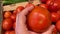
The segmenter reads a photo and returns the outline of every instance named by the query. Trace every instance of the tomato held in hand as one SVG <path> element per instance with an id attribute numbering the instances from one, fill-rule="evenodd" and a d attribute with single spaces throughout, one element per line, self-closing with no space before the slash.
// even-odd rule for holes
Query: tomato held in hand
<path id="1" fill-rule="evenodd" d="M 14 12 L 12 13 L 15 14 L 16 14 L 22 11 L 24 8 L 23 6 L 18 6 Z"/>
<path id="2" fill-rule="evenodd" d="M 13 23 L 11 18 L 7 18 L 9 19 L 4 19 L 2 23 L 2 28 L 5 30 L 9 30 L 13 27 L 12 26 Z"/>
<path id="3" fill-rule="evenodd" d="M 14 30 L 16 26 L 16 22 L 14 22 L 13 27 Z"/>
<path id="4" fill-rule="evenodd" d="M 41 4 L 38 6 L 48 9 L 48 5 L 44 4 Z"/>
<path id="5" fill-rule="evenodd" d="M 57 29 L 60 33 L 60 19 L 58 22 L 57 20 L 56 27 Z"/>
<path id="6" fill-rule="evenodd" d="M 27 23 L 29 28 L 34 31 L 37 32 L 42 32 L 46 31 L 51 24 L 51 15 L 47 9 L 40 7 L 39 8 L 38 6 L 34 8 L 28 16 L 27 18 L 28 22 Z"/>
<path id="7" fill-rule="evenodd" d="M 6 31 L 5 34 L 15 34 L 15 31 Z"/>
<path id="8" fill-rule="evenodd" d="M 16 15 L 11 15 L 11 19 L 14 21 L 16 21 Z"/>
<path id="9" fill-rule="evenodd" d="M 57 22 L 59 19 L 59 14 L 58 14 L 54 12 L 51 13 L 52 21 L 53 22 Z"/>
<path id="10" fill-rule="evenodd" d="M 7 11 L 6 11 L 3 16 L 5 17 L 3 18 L 11 18 L 9 17 L 13 14 L 11 12 Z"/>

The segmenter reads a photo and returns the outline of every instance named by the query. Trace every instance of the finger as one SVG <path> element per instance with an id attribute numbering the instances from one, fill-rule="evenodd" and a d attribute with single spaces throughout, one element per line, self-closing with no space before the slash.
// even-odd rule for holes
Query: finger
<path id="1" fill-rule="evenodd" d="M 18 14 L 27 15 L 29 11 L 30 11 L 35 7 L 32 6 L 28 7 L 27 7 Z"/>
<path id="2" fill-rule="evenodd" d="M 31 33 L 29 34 L 39 34 L 37 33 L 32 31 L 28 31 Z"/>
<path id="3" fill-rule="evenodd" d="M 51 25 L 47 31 L 41 34 L 52 34 L 53 30 L 55 27 L 54 25 Z"/>

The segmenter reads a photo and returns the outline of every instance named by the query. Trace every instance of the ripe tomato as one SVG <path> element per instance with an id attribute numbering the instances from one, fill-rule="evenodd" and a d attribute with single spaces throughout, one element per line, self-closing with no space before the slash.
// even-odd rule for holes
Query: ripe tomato
<path id="1" fill-rule="evenodd" d="M 57 34 L 57 29 L 55 28 L 54 27 L 53 34 Z"/>
<path id="2" fill-rule="evenodd" d="M 57 12 L 59 15 L 60 18 L 60 10 L 57 11 Z"/>
<path id="3" fill-rule="evenodd" d="M 59 19 L 59 14 L 58 14 L 54 12 L 51 13 L 52 21 L 53 22 L 57 22 Z"/>
<path id="4" fill-rule="evenodd" d="M 29 3 L 24 7 L 26 7 L 35 6 L 33 4 Z"/>
<path id="5" fill-rule="evenodd" d="M 12 13 L 15 14 L 16 14 L 22 11 L 24 8 L 23 6 L 18 6 L 14 12 Z"/>
<path id="6" fill-rule="evenodd" d="M 16 15 L 11 15 L 11 19 L 14 21 L 16 21 Z"/>
<path id="7" fill-rule="evenodd" d="M 60 19 L 58 22 L 57 20 L 56 27 L 57 29 L 60 33 Z"/>
<path id="8" fill-rule="evenodd" d="M 13 27 L 14 30 L 16 26 L 16 22 L 14 22 Z"/>
<path id="9" fill-rule="evenodd" d="M 2 27 L 4 30 L 8 30 L 12 28 L 12 24 L 13 22 L 11 18 L 7 18 L 9 19 L 4 19 L 2 23 Z"/>
<path id="10" fill-rule="evenodd" d="M 43 3 L 46 3 L 47 0 L 39 0 Z"/>
<path id="11" fill-rule="evenodd" d="M 7 11 L 6 11 L 3 16 L 5 17 L 3 18 L 11 18 L 9 17 L 13 14 L 11 12 Z"/>
<path id="12" fill-rule="evenodd" d="M 34 8 L 28 16 L 27 18 L 28 22 L 27 23 L 29 28 L 30 26 L 30 29 L 36 32 L 42 32 L 46 31 L 51 24 L 51 15 L 49 11 L 47 9 L 40 7 L 38 7 L 38 6 Z"/>
<path id="13" fill-rule="evenodd" d="M 60 0 L 59 1 L 57 0 L 49 0 L 45 3 L 48 5 L 48 9 L 51 11 L 54 11 L 55 12 L 60 9 Z"/>
<path id="14" fill-rule="evenodd" d="M 48 5 L 44 4 L 42 4 L 38 5 L 44 8 L 48 9 Z"/>
<path id="15" fill-rule="evenodd" d="M 5 34 L 15 34 L 15 31 L 6 31 Z"/>

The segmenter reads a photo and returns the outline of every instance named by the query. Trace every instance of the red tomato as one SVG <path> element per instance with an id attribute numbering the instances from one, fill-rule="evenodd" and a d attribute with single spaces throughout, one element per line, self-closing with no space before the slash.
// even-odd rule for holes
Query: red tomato
<path id="1" fill-rule="evenodd" d="M 15 31 L 11 31 L 10 34 L 15 34 Z"/>
<path id="2" fill-rule="evenodd" d="M 39 7 L 35 7 L 28 16 L 27 19 L 28 17 L 28 22 L 27 23 L 29 28 L 30 26 L 30 29 L 36 32 L 42 32 L 46 31 L 51 24 L 51 15 L 48 10 L 44 9 L 46 8 Z"/>
<path id="3" fill-rule="evenodd" d="M 2 23 L 2 27 L 4 30 L 8 30 L 12 28 L 12 23 L 13 23 L 11 18 L 7 18 L 9 19 L 4 19 Z"/>
<path id="4" fill-rule="evenodd" d="M 16 15 L 11 15 L 11 19 L 14 21 L 16 21 Z"/>
<path id="5" fill-rule="evenodd" d="M 60 10 L 57 11 L 57 12 L 59 15 L 60 18 Z"/>
<path id="6" fill-rule="evenodd" d="M 49 0 L 45 3 L 48 5 L 48 9 L 52 12 L 53 10 L 55 12 L 60 9 L 60 1 L 56 0 Z"/>
<path id="7" fill-rule="evenodd" d="M 44 8 L 48 9 L 48 5 L 44 4 L 42 4 L 38 5 Z"/>
<path id="8" fill-rule="evenodd" d="M 39 0 L 43 3 L 46 3 L 47 0 Z"/>
<path id="9" fill-rule="evenodd" d="M 35 6 L 33 4 L 29 3 L 24 7 L 26 7 Z"/>
<path id="10" fill-rule="evenodd" d="M 3 16 L 5 17 L 3 18 L 11 18 L 9 17 L 13 14 L 11 12 L 7 11 L 6 11 Z"/>
<path id="11" fill-rule="evenodd" d="M 14 12 L 12 13 L 15 14 L 16 14 L 22 11 L 24 8 L 23 6 L 18 6 Z"/>
<path id="12" fill-rule="evenodd" d="M 16 26 L 16 22 L 14 22 L 13 27 L 14 30 Z"/>
<path id="13" fill-rule="evenodd" d="M 60 33 L 60 19 L 58 22 L 57 20 L 56 27 L 57 29 Z"/>
<path id="14" fill-rule="evenodd" d="M 51 13 L 52 18 L 52 22 L 57 22 L 59 19 L 59 14 L 58 14 L 54 12 Z"/>
<path id="15" fill-rule="evenodd" d="M 15 31 L 6 31 L 5 34 L 15 34 Z"/>
<path id="16" fill-rule="evenodd" d="M 57 29 L 55 28 L 54 27 L 53 34 L 57 34 Z"/>

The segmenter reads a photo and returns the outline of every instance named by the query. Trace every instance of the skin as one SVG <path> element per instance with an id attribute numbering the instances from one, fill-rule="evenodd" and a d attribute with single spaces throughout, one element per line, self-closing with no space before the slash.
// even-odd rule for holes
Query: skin
<path id="1" fill-rule="evenodd" d="M 16 26 L 15 30 L 16 34 L 52 34 L 52 32 L 55 26 L 53 25 L 51 25 L 47 31 L 42 33 L 38 33 L 34 32 L 28 30 L 25 23 L 26 23 L 26 18 L 25 14 L 26 16 L 29 12 L 31 10 L 35 7 L 31 6 L 29 7 L 27 7 L 19 13 L 17 14 L 16 21 Z"/>

